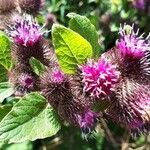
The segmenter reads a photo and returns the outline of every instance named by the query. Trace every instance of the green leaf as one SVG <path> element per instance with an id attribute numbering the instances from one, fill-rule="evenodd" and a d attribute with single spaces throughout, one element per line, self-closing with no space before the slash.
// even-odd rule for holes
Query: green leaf
<path id="1" fill-rule="evenodd" d="M 11 85 L 7 82 L 3 82 L 1 83 L 0 84 L 0 103 L 2 103 L 4 99 L 10 97 L 14 92 L 13 86 L 12 88 Z"/>
<path id="2" fill-rule="evenodd" d="M 27 95 L 22 98 L 15 104 L 10 112 L 4 117 L 0 123 L 0 141 L 11 143 L 17 143 L 22 142 L 27 140 L 31 140 L 32 141 L 37 139 L 41 139 L 52 136 L 53 135 L 57 133 L 60 128 L 60 124 L 52 107 L 50 107 L 47 103 L 46 99 L 38 93 L 34 92 Z"/>
<path id="3" fill-rule="evenodd" d="M 0 31 L 0 64 L 4 66 L 8 71 L 12 65 L 11 54 L 10 49 L 11 51 L 11 44 L 9 39 L 4 33 Z"/>
<path id="4" fill-rule="evenodd" d="M 93 106 L 93 110 L 96 112 L 100 112 L 105 110 L 110 106 L 110 102 L 108 101 L 104 101 L 102 100 L 101 102 L 97 103 L 96 102 Z"/>
<path id="5" fill-rule="evenodd" d="M 62 69 L 65 73 L 71 74 L 75 73 L 76 69 L 78 64 L 81 64 L 85 62 L 87 58 L 91 58 L 92 56 L 92 47 L 90 44 L 90 43 L 77 33 L 72 30 L 65 27 L 61 25 L 55 24 L 52 28 L 52 34 L 53 42 L 55 49 L 57 57 L 58 57 L 59 63 Z"/>
<path id="6" fill-rule="evenodd" d="M 0 106 L 0 121 L 9 113 L 12 107 L 12 105 L 4 105 Z"/>
<path id="7" fill-rule="evenodd" d="M 82 36 L 92 45 L 93 51 L 94 56 L 99 56 L 100 52 L 101 54 L 100 45 L 98 43 L 98 38 L 99 40 L 98 34 L 95 27 L 87 17 L 78 15 L 78 14 L 73 13 L 69 13 L 67 16 L 72 19 L 69 22 L 69 27 L 73 30 L 78 33 Z"/>
<path id="8" fill-rule="evenodd" d="M 31 57 L 30 60 L 30 64 L 33 70 L 36 74 L 40 76 L 41 75 L 43 74 L 45 70 L 45 66 L 38 60 L 33 57 Z"/>
<path id="9" fill-rule="evenodd" d="M 0 82 L 8 81 L 7 80 L 7 71 L 1 64 L 0 66 Z"/>
<path id="10" fill-rule="evenodd" d="M 144 145 L 144 144 L 146 141 L 146 136 L 145 135 L 141 135 L 141 136 L 137 138 L 135 142 L 136 146 L 140 146 Z"/>
<path id="11" fill-rule="evenodd" d="M 10 144 L 4 143 L 0 143 L 0 149 L 3 150 L 33 150 L 33 143 L 30 141 L 24 141 L 26 142 L 15 144 Z"/>

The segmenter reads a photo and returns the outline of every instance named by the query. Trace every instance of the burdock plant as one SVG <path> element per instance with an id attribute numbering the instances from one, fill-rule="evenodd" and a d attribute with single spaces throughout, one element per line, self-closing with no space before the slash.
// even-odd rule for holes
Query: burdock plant
<path id="1" fill-rule="evenodd" d="M 1 65 L 8 69 L 11 93 L 6 94 L 2 93 L 4 98 L 2 99 L 7 105 L 7 97 L 11 96 L 15 99 L 13 107 L 2 119 L 0 123 L 0 141 L 19 142 L 27 140 L 33 140 L 45 138 L 54 135 L 60 130 L 61 124 L 66 122 L 82 130 L 82 135 L 86 138 L 94 133 L 101 117 L 109 118 L 116 123 L 126 128 L 134 135 L 138 135 L 142 133 L 148 134 L 150 122 L 149 116 L 150 110 L 150 87 L 149 83 L 150 79 L 150 40 L 148 35 L 145 39 L 143 34 L 139 36 L 139 31 L 135 31 L 133 26 L 125 25 L 120 28 L 119 34 L 120 36 L 113 48 L 102 54 L 98 40 L 98 35 L 96 29 L 86 17 L 71 13 L 67 15 L 70 17 L 69 28 L 63 26 L 58 24 L 53 25 L 51 30 L 53 47 L 45 37 L 44 32 L 33 15 L 24 13 L 33 13 L 26 8 L 26 5 L 34 4 L 29 10 L 39 10 L 39 3 L 32 1 L 18 1 L 20 6 L 18 14 L 13 23 L 9 24 L 6 29 L 7 36 L 3 33 L 0 34 L 0 43 L 2 43 L 0 50 L 8 56 L 3 55 L 0 60 Z M 102 102 L 109 103 L 108 107 L 102 110 L 95 111 L 94 106 L 100 106 Z M 16 103 L 16 96 L 20 98 Z"/>

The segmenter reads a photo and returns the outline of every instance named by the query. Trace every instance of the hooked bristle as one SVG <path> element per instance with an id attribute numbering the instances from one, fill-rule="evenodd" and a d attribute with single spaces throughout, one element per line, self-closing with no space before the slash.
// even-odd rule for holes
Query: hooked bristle
<path id="1" fill-rule="evenodd" d="M 100 117 L 100 114 L 92 111 L 85 105 L 80 103 L 75 100 L 76 99 L 73 95 L 73 97 L 69 97 L 69 99 L 66 97 L 65 101 L 61 101 L 58 107 L 58 113 L 62 119 L 63 118 L 66 121 L 73 125 L 74 126 L 79 127 L 81 129 L 82 133 L 83 136 L 86 137 L 90 136 L 95 130 L 95 128 L 98 122 L 98 118 Z"/>
<path id="2" fill-rule="evenodd" d="M 43 94 L 47 99 L 51 106 L 54 106 L 52 107 L 57 108 L 59 103 L 59 101 L 63 101 L 65 96 L 65 95 L 69 95 L 70 93 L 69 84 L 67 80 L 67 78 L 63 73 L 57 66 L 52 66 L 55 68 L 51 69 L 47 70 L 47 71 L 41 78 L 40 84 L 41 90 Z"/>
<path id="3" fill-rule="evenodd" d="M 16 8 L 16 0 L 0 0 L 0 14 L 2 14 L 8 12 L 8 13 Z"/>
<path id="4" fill-rule="evenodd" d="M 33 57 L 38 60 L 42 63 L 47 66 L 53 65 L 57 63 L 57 60 L 53 50 L 53 47 L 50 45 L 49 44 L 43 37 L 41 40 L 32 46 L 28 47 L 26 47 L 22 45 L 17 45 L 13 43 L 12 46 L 12 51 L 11 49 L 12 57 L 16 65 L 25 64 L 27 66 L 29 66 L 29 61 L 31 57 Z"/>
<path id="5" fill-rule="evenodd" d="M 120 72 L 120 77 L 122 78 L 126 78 L 134 80 L 139 83 L 145 84 L 149 84 L 149 67 L 150 63 L 149 56 L 148 52 L 145 52 L 145 56 L 140 59 L 138 59 L 134 58 L 134 59 L 130 57 L 126 58 L 122 57 L 122 56 L 119 50 L 115 47 L 110 50 L 104 53 L 103 53 L 101 57 L 107 59 L 114 65 L 115 65 Z"/>
<path id="6" fill-rule="evenodd" d="M 118 87 L 118 89 L 115 93 L 114 97 L 112 97 L 113 104 L 112 102 L 111 106 L 107 109 L 107 113 L 110 118 L 115 122 L 122 126 L 126 127 L 132 132 L 139 134 L 145 133 L 146 128 L 145 124 L 150 121 L 149 115 L 150 113 L 150 89 L 149 91 L 150 87 L 149 86 L 141 85 L 131 80 L 124 80 L 126 81 L 122 81 Z M 149 129 L 150 131 L 150 126 Z"/>
<path id="7" fill-rule="evenodd" d="M 117 41 L 116 46 L 121 53 L 123 57 L 125 57 L 129 58 L 127 57 L 139 59 L 143 57 L 144 57 L 146 51 L 150 50 L 150 45 L 148 41 L 148 40 L 150 37 L 150 35 L 147 36 L 147 38 L 144 38 L 144 33 L 140 35 L 139 34 L 139 28 L 136 32 L 134 29 L 134 25 L 131 26 L 124 24 L 123 27 L 121 26 L 119 31 L 120 37 L 121 38 Z"/>
<path id="8" fill-rule="evenodd" d="M 14 89 L 15 89 L 15 95 L 18 96 L 24 96 L 24 95 L 33 91 L 39 90 L 38 86 L 37 85 L 39 78 L 38 80 L 38 76 L 36 76 L 32 71 L 31 73 L 28 69 L 26 70 L 14 68 L 13 69 L 9 75 L 9 80 L 12 84 Z"/>
<path id="9" fill-rule="evenodd" d="M 38 13 L 44 5 L 45 4 L 45 0 L 19 0 L 19 5 L 22 11 L 27 13 L 35 15 L 38 14 Z"/>

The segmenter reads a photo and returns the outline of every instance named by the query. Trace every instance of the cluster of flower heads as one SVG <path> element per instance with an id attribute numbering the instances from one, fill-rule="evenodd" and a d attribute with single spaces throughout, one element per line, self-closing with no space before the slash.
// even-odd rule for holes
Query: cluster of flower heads
<path id="1" fill-rule="evenodd" d="M 123 126 L 127 127 L 131 132 L 135 136 L 143 133 L 147 133 L 150 129 L 150 54 L 150 36 L 144 37 L 144 35 L 139 35 L 139 31 L 134 31 L 134 26 L 125 25 L 121 27 L 119 32 L 120 36 L 116 43 L 116 46 L 110 50 L 104 53 L 96 60 L 92 59 L 86 60 L 88 61 L 78 66 L 76 74 L 70 75 L 63 73 L 59 66 L 59 65 L 54 53 L 49 44 L 43 35 L 44 33 L 34 18 L 29 15 L 24 15 L 18 18 L 6 29 L 13 42 L 12 51 L 12 56 L 14 60 L 14 66 L 10 75 L 10 80 L 14 85 L 17 94 L 20 93 L 23 95 L 29 92 L 36 91 L 41 91 L 42 93 L 47 99 L 50 104 L 58 113 L 61 118 L 73 125 L 79 127 L 82 131 L 83 135 L 91 135 L 94 131 L 100 117 L 104 114 L 104 116 Z M 42 62 L 46 67 L 45 73 L 41 76 L 35 75 L 29 62 L 32 56 Z M 109 106 L 103 112 L 97 113 L 92 110 L 93 104 L 102 102 L 103 101 L 109 102 Z"/>
<path id="2" fill-rule="evenodd" d="M 107 52 L 103 53 L 98 60 L 90 59 L 84 64 L 80 65 L 76 74 L 71 76 L 66 75 L 57 71 L 52 69 L 43 79 L 44 79 L 41 83 L 43 88 L 43 92 L 46 96 L 52 106 L 54 105 L 60 115 L 63 119 L 80 127 L 83 133 L 89 134 L 94 131 L 97 123 L 102 114 L 91 111 L 91 107 L 94 103 L 109 102 L 109 106 L 103 113 L 105 117 L 109 118 L 120 125 L 125 127 L 129 129 L 133 136 L 137 136 L 142 133 L 142 134 L 146 134 L 150 129 L 150 71 L 150 35 L 144 38 L 144 34 L 139 35 L 139 30 L 134 30 L 134 26 L 130 26 L 125 24 L 125 25 L 120 27 L 119 33 L 120 37 L 116 42 L 116 46 Z M 53 71 L 56 71 L 54 74 Z"/>
<path id="3" fill-rule="evenodd" d="M 76 126 L 80 127 L 84 133 L 89 134 L 94 131 L 97 121 L 98 123 L 99 114 L 92 111 L 89 106 L 84 103 L 81 103 L 81 99 L 84 97 L 77 97 L 72 93 L 71 89 L 71 85 L 69 81 L 69 76 L 64 74 L 59 67 L 57 60 L 53 51 L 49 46 L 46 40 L 43 35 L 44 33 L 34 18 L 27 14 L 25 14 L 21 17 L 17 17 L 13 24 L 8 27 L 7 32 L 10 37 L 13 43 L 12 50 L 12 56 L 14 60 L 14 68 L 12 68 L 12 72 L 10 75 L 10 81 L 13 83 L 16 90 L 15 94 L 18 96 L 22 96 L 27 93 L 34 91 L 38 91 L 40 90 L 47 99 L 52 107 L 56 109 L 61 118 Z M 31 57 L 33 57 L 37 59 L 46 65 L 46 70 L 42 77 L 35 74 L 32 69 L 29 62 Z"/>
<path id="4" fill-rule="evenodd" d="M 0 16 L 5 16 L 4 23 L 2 21 L 2 26 L 6 32 L 10 37 L 12 41 L 12 49 L 11 51 L 14 64 L 9 77 L 10 81 L 13 83 L 14 87 L 16 90 L 16 94 L 23 95 L 28 92 L 34 91 L 38 91 L 38 86 L 37 86 L 39 78 L 33 71 L 31 66 L 30 63 L 30 59 L 33 57 L 37 59 L 43 63 L 44 65 L 49 66 L 50 64 L 49 59 L 54 57 L 53 56 L 53 52 L 51 46 L 51 44 L 45 39 L 43 35 L 44 35 L 43 28 L 41 28 L 34 17 L 38 12 L 38 11 L 42 6 L 44 2 L 43 0 L 21 0 L 15 1 L 4 0 L 0 1 Z M 27 14 L 29 11 L 32 15 Z"/>
<path id="5" fill-rule="evenodd" d="M 53 55 L 53 51 L 49 49 L 51 49 L 51 47 L 47 40 L 43 37 L 44 32 L 42 32 L 42 29 L 37 22 L 32 16 L 24 13 L 22 17 L 17 17 L 13 24 L 9 26 L 9 27 L 6 31 L 11 38 L 13 43 L 12 48 L 12 57 L 15 63 L 12 72 L 12 76 L 14 76 L 10 78 L 20 85 L 19 87 L 21 87 L 26 90 L 23 91 L 34 91 L 36 90 L 36 86 L 39 77 L 34 73 L 31 66 L 30 65 L 30 59 L 33 57 L 37 59 L 43 63 L 44 65 L 49 66 L 50 64 L 49 60 L 52 59 Z M 53 64 L 56 60 L 52 60 L 54 61 Z"/>
<path id="6" fill-rule="evenodd" d="M 150 129 L 150 120 L 149 116 L 150 104 L 150 76 L 149 72 L 150 64 L 150 60 L 149 56 L 150 50 L 150 36 L 144 37 L 144 35 L 139 35 L 138 30 L 135 33 L 134 26 L 125 25 L 119 29 L 120 39 L 116 42 L 116 47 L 109 51 L 103 54 L 103 56 L 110 60 L 118 66 L 118 71 L 119 69 L 121 74 L 120 77 L 120 81 L 112 97 L 110 98 L 113 102 L 110 107 L 106 110 L 106 114 L 113 120 L 121 125 L 125 126 L 131 131 L 134 136 L 138 135 L 142 133 L 147 133 Z"/>

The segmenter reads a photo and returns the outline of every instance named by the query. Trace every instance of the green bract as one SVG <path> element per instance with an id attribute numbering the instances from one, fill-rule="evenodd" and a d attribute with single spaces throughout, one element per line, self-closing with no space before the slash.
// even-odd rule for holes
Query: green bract
<path id="1" fill-rule="evenodd" d="M 45 70 L 45 66 L 38 60 L 33 57 L 31 57 L 30 60 L 30 64 L 33 70 L 36 74 L 40 76 L 41 75 L 43 74 Z"/>

